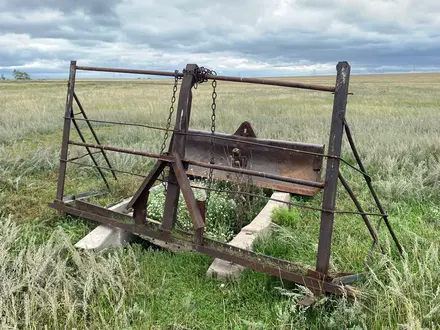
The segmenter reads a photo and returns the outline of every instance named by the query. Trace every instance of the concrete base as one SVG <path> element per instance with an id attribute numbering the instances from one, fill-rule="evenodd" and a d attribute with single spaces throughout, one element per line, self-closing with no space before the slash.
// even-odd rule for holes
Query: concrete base
<path id="1" fill-rule="evenodd" d="M 82 239 L 75 244 L 76 248 L 97 250 L 98 251 L 107 248 L 121 246 L 130 242 L 137 236 L 124 230 L 103 225 L 99 225 Z M 145 240 L 155 245 L 170 251 L 173 252 L 179 252 L 190 251 L 190 247 L 184 247 L 176 244 L 163 241 L 148 237 L 140 236 Z M 127 205 L 131 199 L 130 197 L 110 207 L 109 210 L 130 215 L 131 216 L 133 212 L 128 212 L 126 208 Z M 160 225 L 161 223 L 148 218 L 147 221 Z M 160 188 L 159 184 L 149 190 L 152 191 Z"/>
<path id="2" fill-rule="evenodd" d="M 253 242 L 258 236 L 266 234 L 269 232 L 271 224 L 271 216 L 274 209 L 279 207 L 283 207 L 287 208 L 287 204 L 270 200 L 266 205 L 250 224 L 242 228 L 241 231 L 227 244 L 244 249 L 251 250 Z M 226 280 L 239 277 L 244 268 L 243 266 L 237 265 L 227 261 L 219 259 L 215 259 L 207 271 L 207 276 L 213 277 L 222 280 Z M 290 202 L 290 194 L 286 193 L 276 192 L 272 194 L 271 198 L 281 200 L 286 202 Z"/>
<path id="3" fill-rule="evenodd" d="M 130 242 L 137 236 L 124 230 L 103 225 L 99 225 L 82 239 L 75 244 L 75 247 L 83 249 L 92 249 L 98 251 L 107 248 L 121 246 Z M 228 244 L 241 248 L 251 250 L 254 239 L 258 236 L 267 233 L 270 229 L 271 219 L 270 219 L 272 211 L 278 207 L 288 207 L 283 203 L 273 201 L 269 201 L 266 205 L 253 221 L 242 229 Z M 237 278 L 240 274 L 244 267 L 216 258 L 207 271 L 207 275 L 213 277 L 223 280 L 233 278 Z M 180 252 L 189 251 L 189 248 L 143 236 L 142 238 L 160 247 L 173 252 Z M 109 210 L 122 213 L 127 213 L 126 206 L 132 198 L 128 198 L 117 204 L 109 207 Z M 285 201 L 290 201 L 290 194 L 277 192 L 272 195 L 273 198 Z M 153 186 L 152 190 L 157 188 Z M 156 221 L 148 220 L 154 222 Z"/>
<path id="4" fill-rule="evenodd" d="M 87 235 L 82 239 L 75 244 L 75 247 L 83 249 L 89 249 L 100 250 L 111 247 L 121 246 L 132 241 L 137 236 L 124 230 L 103 225 L 99 225 Z M 127 209 L 126 207 L 132 198 L 130 197 L 108 208 L 108 209 L 116 212 L 123 213 L 127 214 Z M 150 192 L 162 187 L 158 185 L 151 188 Z"/>
<path id="5" fill-rule="evenodd" d="M 124 231 L 124 230 L 103 225 L 99 225 L 87 235 L 75 244 L 75 247 L 83 249 L 87 249 L 100 250 L 111 247 L 120 246 L 127 243 L 131 241 L 135 238 L 134 234 Z M 126 206 L 132 198 L 129 198 L 109 208 L 109 210 L 122 213 L 126 210 Z"/>

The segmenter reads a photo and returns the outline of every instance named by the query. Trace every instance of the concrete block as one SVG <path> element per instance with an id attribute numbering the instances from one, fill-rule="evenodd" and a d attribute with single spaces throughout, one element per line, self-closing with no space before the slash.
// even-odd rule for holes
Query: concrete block
<path id="1" fill-rule="evenodd" d="M 258 236 L 267 234 L 270 230 L 271 224 L 271 217 L 273 210 L 279 207 L 287 208 L 287 204 L 270 200 L 266 205 L 254 219 L 251 223 L 241 229 L 241 231 L 227 244 L 244 249 L 251 250 L 253 242 Z M 223 280 L 238 278 L 245 267 L 220 259 L 215 259 L 207 271 L 207 276 Z M 272 198 L 288 202 L 290 202 L 290 193 L 274 192 L 271 197 Z"/>
<path id="2" fill-rule="evenodd" d="M 127 243 L 131 242 L 135 237 L 135 235 L 124 230 L 104 225 L 99 225 L 87 235 L 82 239 L 75 244 L 75 247 L 85 249 L 103 250 L 104 248 L 120 246 Z M 126 207 L 132 197 L 130 197 L 108 208 L 110 210 L 121 213 L 127 213 Z M 152 191 L 156 189 L 160 189 L 160 185 L 156 185 L 149 190 Z"/>
<path id="3" fill-rule="evenodd" d="M 129 242 L 134 239 L 135 235 L 124 230 L 103 225 L 99 225 L 83 238 L 75 244 L 75 247 L 83 249 L 91 249 L 99 251 L 100 250 L 111 247 L 120 246 Z M 117 212 L 123 213 L 127 205 L 131 198 L 129 198 L 109 208 L 111 210 Z"/>

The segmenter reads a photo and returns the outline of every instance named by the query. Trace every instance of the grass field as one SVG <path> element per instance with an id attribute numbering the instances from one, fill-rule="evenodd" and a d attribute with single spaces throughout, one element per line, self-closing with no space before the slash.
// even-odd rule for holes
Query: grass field
<path id="1" fill-rule="evenodd" d="M 2 328 L 33 329 L 84 329 L 215 329 L 436 329 L 440 321 L 440 284 L 438 235 L 440 227 L 440 74 L 435 74 L 352 76 L 347 116 L 360 152 L 406 253 L 406 259 L 400 260 L 390 242 L 388 256 L 375 255 L 372 268 L 367 270 L 367 278 L 357 284 L 364 294 L 354 302 L 345 299 L 323 298 L 310 308 L 301 307 L 296 303 L 303 295 L 301 289 L 252 271 L 246 271 L 238 281 L 223 284 L 205 277 L 211 258 L 191 253 L 173 255 L 138 244 L 99 253 L 76 251 L 72 245 L 92 228 L 93 224 L 56 213 L 46 206 L 55 196 L 66 87 L 66 81 L 1 82 L 0 87 L 0 323 Z M 219 82 L 217 90 L 217 131 L 233 132 L 243 120 L 251 121 L 259 137 L 327 144 L 333 96 L 328 93 Z M 128 121 L 165 126 L 172 86 L 169 80 L 88 81 L 79 80 L 75 89 L 90 118 Z M 270 236 L 260 240 L 254 248 L 265 253 L 314 265 L 320 215 L 294 209 L 276 215 L 274 219 L 281 227 Z M 331 270 L 346 271 L 362 271 L 369 244 L 368 233 L 359 217 L 344 215 L 336 218 Z M 102 143 L 155 152 L 159 151 L 162 133 L 134 127 L 95 125 Z M 194 91 L 191 124 L 193 128 L 210 129 L 210 84 L 204 84 Z M 92 169 L 69 166 L 66 195 L 104 187 Z M 147 173 L 153 162 L 135 156 L 110 154 L 111 163 L 118 169 Z M 112 183 L 112 193 L 99 201 L 104 204 L 116 201 L 133 193 L 141 179 L 121 175 L 117 184 Z M 361 177 L 347 167 L 341 169 L 359 195 L 366 210 L 376 211 Z M 307 77 L 293 80 L 333 85 L 335 77 Z M 340 190 L 337 208 L 355 210 L 346 195 Z M 345 143 L 342 157 L 354 163 Z M 85 152 L 77 147 L 71 150 L 72 157 Z M 307 203 L 319 204 L 320 195 Z M 380 236 L 386 239 L 385 226 Z"/>

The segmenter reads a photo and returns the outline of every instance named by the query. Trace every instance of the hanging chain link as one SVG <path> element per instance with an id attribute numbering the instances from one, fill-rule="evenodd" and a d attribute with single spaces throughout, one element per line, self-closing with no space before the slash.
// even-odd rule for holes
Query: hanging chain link
<path id="1" fill-rule="evenodd" d="M 212 112 L 211 117 L 211 134 L 210 163 L 213 164 L 215 163 L 215 155 L 214 151 L 215 147 L 213 134 L 214 135 L 216 127 L 216 102 L 217 94 L 216 92 L 217 82 L 214 77 L 212 81 L 212 101 L 211 108 Z M 163 154 L 165 151 L 166 145 L 169 135 L 169 128 L 170 130 L 172 116 L 174 112 L 174 104 L 176 100 L 176 96 L 178 81 L 178 72 L 179 71 L 175 70 L 175 77 L 173 89 L 173 93 L 171 99 L 171 104 L 169 112 L 168 121 L 167 119 L 166 129 L 161 147 L 160 154 Z M 194 88 L 197 89 L 198 85 L 204 82 L 208 82 L 208 75 L 216 76 L 218 74 L 214 71 L 204 67 L 200 67 L 193 71 L 187 72 L 184 68 L 183 73 L 188 73 L 192 74 L 195 78 Z M 213 173 L 213 169 L 210 169 L 208 176 L 208 187 L 206 201 L 206 206 L 208 206 L 209 201 L 212 182 Z M 167 188 L 163 170 L 161 177 L 164 188 L 166 194 Z"/>
<path id="2" fill-rule="evenodd" d="M 175 76 L 173 90 L 171 99 L 171 103 L 169 111 L 168 119 L 167 120 L 166 129 L 161 147 L 160 154 L 162 155 L 165 151 L 166 146 L 169 135 L 169 132 L 171 124 L 172 116 L 174 112 L 174 106 L 176 99 L 176 94 L 178 87 L 178 70 L 175 70 Z M 164 170 L 163 170 L 161 174 L 162 183 L 164 188 L 164 191 L 166 194 L 167 190 L 167 185 L 165 181 Z"/>
<path id="3" fill-rule="evenodd" d="M 210 163 L 213 164 L 215 163 L 215 150 L 214 135 L 216 127 L 216 102 L 217 94 L 216 92 L 217 82 L 214 78 L 212 81 L 212 102 L 211 107 L 212 111 L 211 118 L 211 142 L 210 157 L 211 155 Z M 208 207 L 209 203 L 211 189 L 213 178 L 213 168 L 209 169 L 208 180 L 208 187 L 206 199 L 206 207 Z M 215 71 L 211 71 L 212 76 L 213 75 L 217 75 Z"/>

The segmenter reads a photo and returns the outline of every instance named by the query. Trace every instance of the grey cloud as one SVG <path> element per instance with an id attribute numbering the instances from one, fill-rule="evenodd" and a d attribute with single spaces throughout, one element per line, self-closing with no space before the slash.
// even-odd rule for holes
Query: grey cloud
<path id="1" fill-rule="evenodd" d="M 22 34 L 27 34 L 34 38 L 48 38 L 69 40 L 74 41 L 79 43 L 83 40 L 108 41 L 115 41 L 119 36 L 117 30 L 102 29 L 95 25 L 86 25 L 82 22 L 77 20 L 71 20 L 67 19 L 64 23 L 60 25 L 49 22 L 33 23 L 19 22 L 12 24 L 7 24 L 1 21 L 0 22 L 0 31 L 4 31 L 5 33 Z"/>
<path id="2" fill-rule="evenodd" d="M 115 40 L 117 34 L 117 30 L 120 26 L 120 20 L 114 8 L 123 0 L 81 0 L 77 1 L 59 0 L 28 0 L 16 2 L 0 2 L 0 11 L 10 19 L 0 20 L 0 29 L 1 33 L 17 33 L 28 34 L 35 38 L 55 38 L 71 40 L 84 39 L 101 40 L 106 41 Z M 35 17 L 30 18 L 30 15 L 36 16 L 40 15 L 45 9 L 54 12 L 60 11 L 63 15 L 44 21 L 35 20 Z"/>
<path id="3" fill-rule="evenodd" d="M 73 58 L 84 59 L 99 65 L 128 66 L 138 63 L 152 63 L 156 68 L 171 69 L 170 65 L 181 64 L 176 58 L 172 64 L 168 60 L 174 54 L 212 59 L 225 57 L 244 59 L 276 68 L 301 64 L 334 63 L 340 60 L 348 60 L 356 68 L 373 72 L 378 68 L 387 67 L 434 67 L 439 65 L 440 36 L 437 32 L 435 17 L 430 14 L 440 7 L 434 0 L 422 6 L 411 0 L 406 1 L 409 9 L 404 14 L 392 12 L 393 8 L 378 12 L 365 0 L 354 1 L 349 3 L 337 0 L 308 0 L 284 1 L 262 0 L 258 2 L 229 0 L 214 3 L 201 0 L 178 0 L 171 4 L 158 1 L 86 0 L 71 2 L 64 0 L 29 0 L 18 3 L 0 1 L 0 11 L 15 16 L 14 20 L 0 20 L 0 35 L 5 33 L 26 34 L 34 38 L 49 38 L 57 40 L 68 40 L 70 45 L 67 49 L 50 50 L 23 48 L 16 50 L 0 51 L 0 66 L 6 67 L 23 65 L 37 59 L 43 60 L 66 61 Z M 57 10 L 63 13 L 55 22 L 27 20 L 26 12 L 44 9 Z M 254 72 L 266 72 L 271 69 L 255 69 Z M 234 66 L 224 70 L 234 71 Z M 123 56 L 129 60 L 120 61 Z M 384 8 L 390 5 L 383 2 Z M 79 12 L 85 13 L 85 19 Z"/>
<path id="4" fill-rule="evenodd" d="M 79 10 L 83 10 L 87 14 L 94 16 L 117 16 L 114 10 L 116 5 L 122 2 L 122 0 L 77 0 L 73 1 L 65 0 L 26 0 L 24 1 L 6 1 L 0 2 L 0 8 L 4 11 L 10 10 L 13 11 L 22 11 L 44 9 L 59 10 L 65 14 L 71 14 Z"/>

